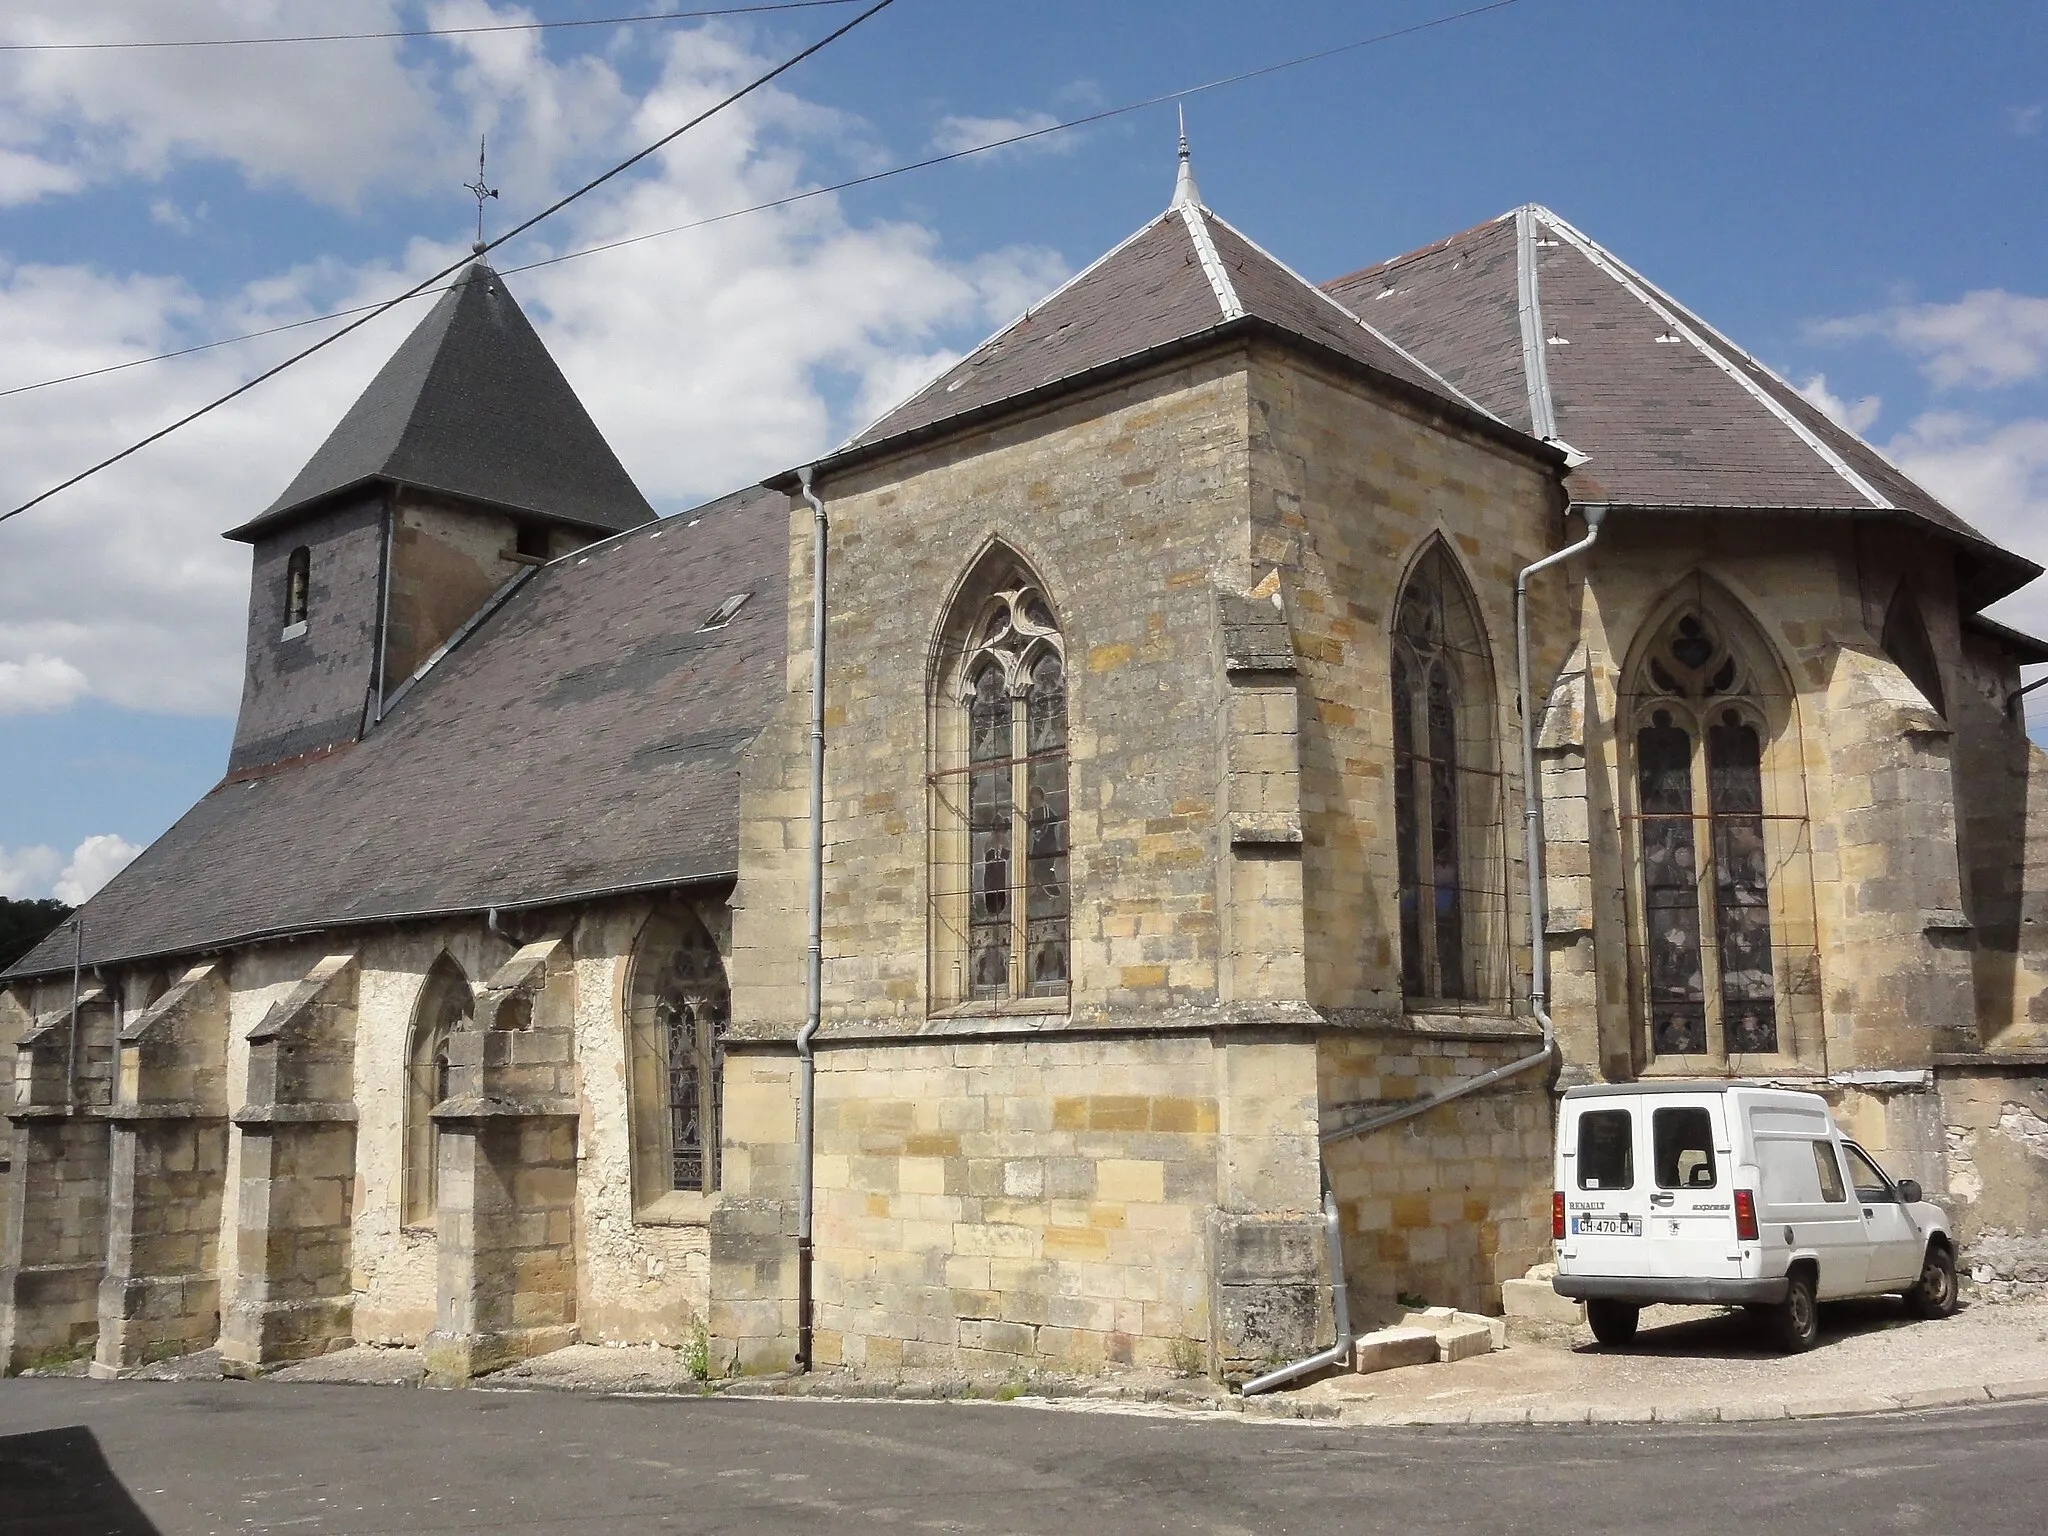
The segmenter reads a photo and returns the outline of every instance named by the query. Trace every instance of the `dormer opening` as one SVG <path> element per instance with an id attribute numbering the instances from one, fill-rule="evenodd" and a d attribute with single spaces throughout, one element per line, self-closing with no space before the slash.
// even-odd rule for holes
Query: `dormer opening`
<path id="1" fill-rule="evenodd" d="M 516 536 L 516 551 L 520 556 L 545 561 L 550 557 L 551 532 L 548 525 L 523 522 L 518 525 Z"/>
<path id="2" fill-rule="evenodd" d="M 309 614 L 310 594 L 310 548 L 301 545 L 292 551 L 287 562 L 285 586 L 283 638 L 294 638 L 305 633 Z"/>

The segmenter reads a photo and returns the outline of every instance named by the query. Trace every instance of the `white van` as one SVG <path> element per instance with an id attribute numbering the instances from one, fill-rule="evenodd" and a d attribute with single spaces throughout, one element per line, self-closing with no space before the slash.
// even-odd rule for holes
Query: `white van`
<path id="1" fill-rule="evenodd" d="M 1767 1316 L 1781 1346 L 1792 1351 L 1810 1349 L 1818 1337 L 1817 1300 L 1895 1293 L 1922 1317 L 1947 1317 L 1958 1308 L 1955 1248 L 1945 1215 L 1909 1180 L 1894 1181 L 1836 1128 L 1825 1100 L 1815 1094 L 1726 1082 L 1675 1081 L 1571 1088 L 1561 1103 L 1555 1163 L 1553 1230 L 1558 1294 L 1584 1300 L 1595 1337 L 1612 1346 L 1634 1337 L 1642 1305 L 1663 1302 L 1742 1305 Z"/>

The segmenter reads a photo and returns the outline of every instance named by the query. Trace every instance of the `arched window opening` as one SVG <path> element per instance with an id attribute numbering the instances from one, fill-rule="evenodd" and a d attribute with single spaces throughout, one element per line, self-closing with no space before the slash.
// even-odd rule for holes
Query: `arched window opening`
<path id="1" fill-rule="evenodd" d="M 1638 663 L 1622 703 L 1630 718 L 1640 946 L 1639 976 L 1650 1056 L 1723 1058 L 1795 1052 L 1787 1007 L 1816 1014 L 1817 962 L 1812 939 L 1803 784 L 1793 753 L 1789 791 L 1771 768 L 1773 739 L 1790 728 L 1784 686 L 1752 665 L 1703 606 L 1688 605 L 1668 619 Z"/>
<path id="2" fill-rule="evenodd" d="M 1909 586 L 1902 582 L 1888 609 L 1881 636 L 1882 649 L 1916 687 L 1938 714 L 1946 715 L 1940 671 L 1929 634 Z"/>
<path id="3" fill-rule="evenodd" d="M 431 1111 L 450 1096 L 450 1038 L 473 1017 L 473 994 L 459 966 L 445 953 L 430 971 L 417 1006 L 409 1044 L 402 1175 L 402 1223 L 413 1228 L 434 1226 L 438 1205 L 438 1135 Z"/>
<path id="4" fill-rule="evenodd" d="M 934 1004 L 1066 999 L 1070 981 L 1070 890 L 1065 643 L 1041 584 L 1005 551 L 990 560 L 964 590 L 944 631 L 932 703 L 936 762 L 929 779 L 933 830 L 931 990 Z"/>
<path id="5" fill-rule="evenodd" d="M 289 630 L 308 621 L 310 599 L 310 549 L 302 545 L 292 551 L 287 560 L 284 611 L 284 626 Z"/>
<path id="6" fill-rule="evenodd" d="M 678 908 L 660 911 L 648 921 L 636 948 L 627 1009 L 636 1205 L 643 1209 L 671 1193 L 709 1194 L 718 1189 L 724 1043 L 730 1019 L 730 993 L 723 960 L 710 934 L 692 912 Z"/>
<path id="7" fill-rule="evenodd" d="M 1509 997 L 1501 785 L 1497 764 L 1491 663 L 1474 603 L 1447 549 L 1439 541 L 1423 554 L 1410 572 L 1396 607 L 1390 664 L 1394 750 L 1395 829 L 1402 992 L 1405 1002 L 1420 1008 L 1501 1006 Z"/>

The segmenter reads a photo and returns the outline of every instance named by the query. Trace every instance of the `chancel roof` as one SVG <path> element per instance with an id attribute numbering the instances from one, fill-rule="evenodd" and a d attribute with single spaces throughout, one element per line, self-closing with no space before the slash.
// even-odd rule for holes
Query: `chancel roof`
<path id="1" fill-rule="evenodd" d="M 931 433 L 1231 334 L 1258 332 L 1321 353 L 1481 428 L 1532 444 L 1444 377 L 1301 277 L 1204 206 L 1184 171 L 1173 205 L 925 387 L 880 417 L 825 461 L 829 467 Z"/>
<path id="2" fill-rule="evenodd" d="M 1744 350 L 1548 209 L 1530 205 L 1423 249 L 1333 280 L 1325 289 L 1505 421 L 1576 452 L 1568 484 L 1575 501 L 1646 508 L 1774 510 L 1895 517 L 1924 526 L 1961 546 L 1969 595 L 1980 604 L 2006 594 L 2040 573 L 2040 566 L 1999 547 Z"/>
<path id="3" fill-rule="evenodd" d="M 432 915 L 531 905 L 729 877 L 737 871 L 740 758 L 784 694 L 787 498 L 757 488 L 598 543 L 536 570 L 507 601 L 443 658 L 363 740 L 323 756 L 221 783 L 83 908 L 86 965 L 214 950 L 256 938 Z M 22 959 L 10 975 L 69 969 L 73 939 L 68 927 Z M 753 594 L 723 626 L 702 628 L 728 598 Z"/>
<path id="4" fill-rule="evenodd" d="M 638 526 L 654 515 L 499 276 L 480 259 L 472 264 L 398 348 L 289 486 L 262 514 L 227 535 L 246 540 L 336 493 L 376 480 L 416 486 L 607 533 Z"/>

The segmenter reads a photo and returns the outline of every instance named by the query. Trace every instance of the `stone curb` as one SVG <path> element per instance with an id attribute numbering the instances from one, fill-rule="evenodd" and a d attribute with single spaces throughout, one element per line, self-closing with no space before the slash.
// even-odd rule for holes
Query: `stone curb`
<path id="1" fill-rule="evenodd" d="M 1846 1394 L 1791 1400 L 1763 1399 L 1717 1405 L 1606 1404 L 1561 1400 L 1533 1403 L 1490 1403 L 1406 1412 L 1373 1409 L 1363 1404 L 1347 1407 L 1340 1417 L 1345 1425 L 1366 1428 L 1531 1425 L 1544 1427 L 1587 1424 L 1730 1424 L 1795 1419 L 1815 1419 L 1917 1411 L 1982 1404 L 2048 1399 L 2048 1377 L 2023 1380 L 1880 1393 Z"/>

